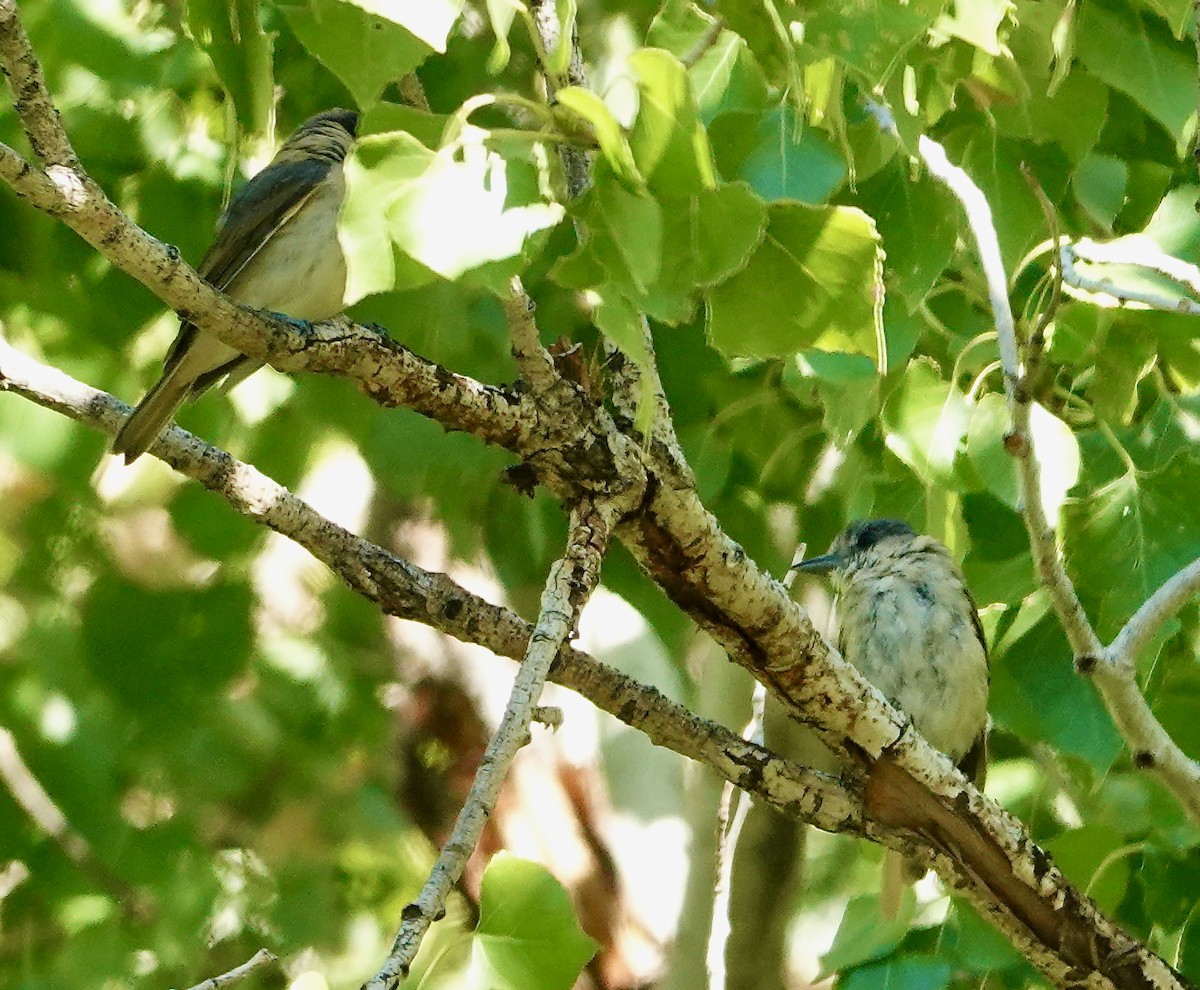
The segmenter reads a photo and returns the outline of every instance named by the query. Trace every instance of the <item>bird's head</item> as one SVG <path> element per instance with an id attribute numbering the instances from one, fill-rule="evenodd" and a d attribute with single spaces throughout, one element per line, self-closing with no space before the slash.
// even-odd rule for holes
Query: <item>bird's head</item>
<path id="1" fill-rule="evenodd" d="M 287 140 L 276 156 L 275 163 L 282 163 L 315 159 L 337 163 L 345 158 L 356 137 L 359 116 L 356 112 L 340 108 L 334 108 L 317 114 L 305 120 Z"/>
<path id="2" fill-rule="evenodd" d="M 852 521 L 835 539 L 826 554 L 805 560 L 795 565 L 794 569 L 807 573 L 823 573 L 834 572 L 835 576 L 860 562 L 867 553 L 897 551 L 911 542 L 916 536 L 915 531 L 904 521 L 893 519 L 877 519 Z"/>

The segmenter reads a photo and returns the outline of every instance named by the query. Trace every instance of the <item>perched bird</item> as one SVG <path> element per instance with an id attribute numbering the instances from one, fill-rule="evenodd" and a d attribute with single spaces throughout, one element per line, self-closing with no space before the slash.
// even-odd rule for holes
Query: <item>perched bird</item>
<path id="1" fill-rule="evenodd" d="M 355 138 L 359 115 L 345 109 L 331 109 L 307 119 L 286 141 L 269 165 L 246 183 L 232 199 L 217 225 L 216 239 L 196 270 L 204 279 L 239 303 L 305 320 L 322 320 L 342 310 L 347 267 L 337 239 L 337 224 L 345 190 L 343 162 Z M 235 385 L 262 365 L 184 321 L 165 361 L 164 374 L 138 405 L 115 438 L 112 450 L 131 463 L 151 446 L 184 401 L 192 399 L 223 378 Z"/>
<path id="2" fill-rule="evenodd" d="M 919 535 L 905 522 L 889 519 L 852 522 L 835 540 L 827 554 L 794 565 L 806 573 L 832 573 L 836 594 L 836 640 L 839 651 L 895 706 L 908 715 L 918 732 L 957 764 L 960 770 L 982 787 L 986 768 L 986 740 L 989 676 L 986 640 L 975 607 L 960 570 L 945 547 L 931 536 Z M 896 915 L 904 887 L 923 875 L 889 850 L 886 858 L 881 908 L 887 917 Z"/>

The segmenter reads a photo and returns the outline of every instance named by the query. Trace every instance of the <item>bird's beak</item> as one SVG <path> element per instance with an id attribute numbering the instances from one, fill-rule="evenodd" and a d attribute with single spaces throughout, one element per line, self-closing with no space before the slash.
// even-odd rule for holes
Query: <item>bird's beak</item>
<path id="1" fill-rule="evenodd" d="M 806 573 L 827 573 L 842 566 L 845 561 L 841 554 L 831 552 L 820 556 L 804 560 L 797 564 L 793 565 L 792 569 Z"/>

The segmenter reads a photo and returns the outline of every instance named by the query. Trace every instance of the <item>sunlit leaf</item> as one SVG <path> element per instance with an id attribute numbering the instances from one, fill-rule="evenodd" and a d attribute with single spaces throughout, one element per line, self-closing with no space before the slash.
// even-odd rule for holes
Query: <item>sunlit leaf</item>
<path id="1" fill-rule="evenodd" d="M 502 853 L 493 857 L 484 874 L 480 899 L 480 918 L 473 940 L 471 976 L 479 985 L 505 990 L 526 990 L 531 987 L 570 990 L 584 965 L 596 951 L 598 944 L 582 932 L 564 888 L 539 865 Z"/>
<path id="2" fill-rule="evenodd" d="M 345 84 L 361 108 L 369 107 L 376 101 L 386 86 L 411 72 L 432 53 L 433 46 L 399 25 L 390 18 L 344 0 L 309 0 L 305 5 L 279 4 L 289 25 L 303 45 Z"/>
<path id="3" fill-rule="evenodd" d="M 769 206 L 766 236 L 743 269 L 711 291 L 707 330 L 714 345 L 726 354 L 746 356 L 781 356 L 810 347 L 878 356 L 877 308 L 883 294 L 878 279 L 878 235 L 871 219 L 857 209 L 842 207 L 810 208 L 795 204 L 780 203 Z"/>

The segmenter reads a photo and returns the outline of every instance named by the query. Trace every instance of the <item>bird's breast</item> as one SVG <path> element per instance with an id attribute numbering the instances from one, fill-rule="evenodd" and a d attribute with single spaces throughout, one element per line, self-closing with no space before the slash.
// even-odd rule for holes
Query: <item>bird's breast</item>
<path id="1" fill-rule="evenodd" d="M 919 732 L 956 762 L 966 754 L 986 724 L 988 677 L 986 654 L 972 621 L 971 606 L 956 575 L 936 568 L 915 577 L 857 574 L 843 589 L 837 605 L 840 643 L 844 656 L 894 704 L 908 714 Z"/>
<path id="2" fill-rule="evenodd" d="M 344 190 L 342 172 L 339 164 L 304 206 L 274 234 L 227 290 L 239 302 L 258 308 L 280 312 L 301 320 L 322 320 L 339 313 L 343 308 L 346 279 L 346 264 L 337 236 L 337 226 Z"/>

